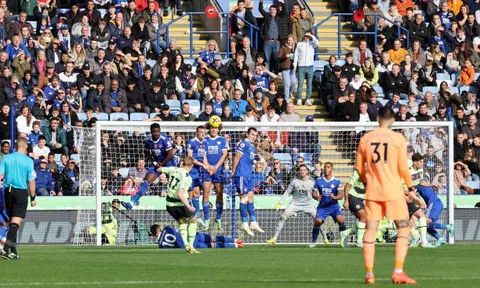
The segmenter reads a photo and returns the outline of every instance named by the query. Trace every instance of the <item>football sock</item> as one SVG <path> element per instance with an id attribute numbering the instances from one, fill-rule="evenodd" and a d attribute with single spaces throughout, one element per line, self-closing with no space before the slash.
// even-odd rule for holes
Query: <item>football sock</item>
<path id="1" fill-rule="evenodd" d="M 284 214 L 283 213 L 275 229 L 275 233 L 273 237 L 273 238 L 277 239 L 282 230 L 285 223 L 285 221 L 289 218 Z"/>
<path id="2" fill-rule="evenodd" d="M 427 228 L 427 232 L 432 235 L 436 240 L 437 238 L 437 240 L 441 238 L 441 236 L 435 229 Z"/>
<path id="3" fill-rule="evenodd" d="M 427 219 L 425 218 L 420 218 L 418 227 L 420 231 L 420 235 L 422 240 L 422 242 L 426 243 L 427 241 Z"/>
<path id="4" fill-rule="evenodd" d="M 250 221 L 253 222 L 257 221 L 256 220 L 256 215 L 253 201 L 252 203 L 248 203 L 247 206 L 248 213 L 250 217 Z"/>
<path id="5" fill-rule="evenodd" d="M 189 223 L 188 226 L 188 240 L 189 246 L 194 247 L 194 243 L 197 231 L 197 223 Z"/>
<path id="6" fill-rule="evenodd" d="M 320 230 L 320 226 L 313 226 L 312 233 L 312 239 L 311 243 L 315 243 L 317 242 Z"/>
<path id="7" fill-rule="evenodd" d="M 403 227 L 398 229 L 398 236 L 396 241 L 395 256 L 395 264 L 394 268 L 396 273 L 400 273 L 403 272 L 403 268 L 406 256 L 407 256 L 409 240 L 409 230 L 411 230 L 407 227 Z"/>
<path id="8" fill-rule="evenodd" d="M 366 224 L 361 222 L 358 222 L 357 225 L 357 244 L 359 244 L 363 242 L 363 240 L 365 232 L 365 228 Z"/>
<path id="9" fill-rule="evenodd" d="M 134 203 L 138 203 L 138 202 L 142 196 L 146 194 L 150 187 L 150 185 L 147 180 L 143 180 L 139 188 L 139 189 L 136 194 L 132 197 L 132 202 Z"/>
<path id="10" fill-rule="evenodd" d="M 8 227 L 9 226 L 1 226 L 0 229 L 0 240 L 7 235 Z"/>
<path id="11" fill-rule="evenodd" d="M 358 223 L 356 223 L 356 224 L 345 230 L 346 235 L 351 235 L 357 233 L 358 230 L 357 225 L 358 227 Z"/>
<path id="12" fill-rule="evenodd" d="M 209 220 L 210 218 L 210 205 L 208 201 L 207 202 L 203 202 L 203 206 L 204 218 L 205 220 Z"/>
<path id="13" fill-rule="evenodd" d="M 190 245 L 188 243 L 188 233 L 187 229 L 188 225 L 187 223 L 183 223 L 179 225 L 179 232 L 183 241 L 184 245 L 186 246 Z"/>
<path id="14" fill-rule="evenodd" d="M 11 250 L 11 252 L 16 254 L 16 248 L 15 248 L 17 240 L 17 232 L 19 228 L 19 225 L 16 223 L 10 223 L 9 225 L 9 229 L 7 235 L 7 239 L 3 249 L 6 253 L 9 253 L 9 250 Z"/>
<path id="15" fill-rule="evenodd" d="M 222 216 L 223 208 L 223 202 L 217 202 L 216 205 L 216 218 L 217 220 L 221 220 Z"/>
<path id="16" fill-rule="evenodd" d="M 194 207 L 196 211 L 195 213 L 198 219 L 199 217 L 200 219 L 200 201 L 198 197 L 194 197 L 192 200 L 193 207 Z"/>
<path id="17" fill-rule="evenodd" d="M 343 224 L 339 224 L 339 231 L 341 232 L 346 230 L 346 226 Z"/>
<path id="18" fill-rule="evenodd" d="M 376 230 L 366 229 L 365 232 L 363 240 L 363 249 L 365 268 L 366 273 L 373 273 L 374 264 L 375 252 L 375 246 Z"/>
<path id="19" fill-rule="evenodd" d="M 428 226 L 428 228 L 433 229 L 440 229 L 444 230 L 447 229 L 447 225 L 445 224 L 443 224 L 435 222 L 431 222 Z"/>
<path id="20" fill-rule="evenodd" d="M 320 233 L 321 233 L 324 240 L 328 240 L 328 238 L 327 234 L 321 227 L 321 226 L 319 227 Z"/>
<path id="21" fill-rule="evenodd" d="M 244 223 L 248 222 L 248 213 L 247 204 L 245 203 L 240 203 L 240 214 L 242 219 L 242 223 Z"/>
<path id="22" fill-rule="evenodd" d="M 420 237 L 420 235 L 417 229 L 413 227 L 411 227 L 410 230 L 410 232 L 413 238 L 415 238 L 415 239 Z"/>

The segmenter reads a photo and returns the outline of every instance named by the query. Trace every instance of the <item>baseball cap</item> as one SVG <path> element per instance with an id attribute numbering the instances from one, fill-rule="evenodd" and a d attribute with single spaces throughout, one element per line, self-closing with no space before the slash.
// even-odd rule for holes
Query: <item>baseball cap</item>
<path id="1" fill-rule="evenodd" d="M 446 109 L 446 106 L 444 104 L 440 104 L 438 108 L 439 109 Z"/>
<path id="2" fill-rule="evenodd" d="M 61 30 L 68 30 L 68 25 L 66 24 L 62 24 L 61 26 Z"/>
<path id="3" fill-rule="evenodd" d="M 151 15 L 151 17 L 157 17 L 160 15 L 156 12 L 153 12 Z"/>
<path id="4" fill-rule="evenodd" d="M 110 45 L 116 44 L 116 41 L 114 39 L 110 39 L 108 43 Z"/>
<path id="5" fill-rule="evenodd" d="M 184 71 L 192 71 L 192 65 L 188 64 L 186 64 L 184 69 L 186 70 Z"/>
<path id="6" fill-rule="evenodd" d="M 52 62 L 48 62 L 46 66 L 48 68 L 54 68 L 55 66 L 56 65 Z"/>
<path id="7" fill-rule="evenodd" d="M 314 121 L 314 117 L 312 115 L 308 115 L 305 120 L 307 122 L 313 122 Z"/>
<path id="8" fill-rule="evenodd" d="M 248 112 L 253 111 L 253 107 L 251 105 L 247 105 L 246 107 L 246 111 Z"/>
<path id="9" fill-rule="evenodd" d="M 221 61 L 222 59 L 221 55 L 218 54 L 214 56 L 214 60 L 218 60 Z"/>
<path id="10" fill-rule="evenodd" d="M 262 93 L 263 95 L 263 89 L 259 87 L 260 88 L 257 88 L 255 89 L 253 94 L 256 95 L 258 93 Z"/>
<path id="11" fill-rule="evenodd" d="M 85 63 L 84 63 L 83 67 L 82 65 L 82 70 L 90 70 L 90 66 L 88 62 L 87 62 Z"/>

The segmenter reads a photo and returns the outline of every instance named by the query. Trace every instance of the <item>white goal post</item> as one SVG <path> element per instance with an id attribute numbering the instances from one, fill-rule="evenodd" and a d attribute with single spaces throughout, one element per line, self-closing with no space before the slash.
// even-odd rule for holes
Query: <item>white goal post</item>
<path id="1" fill-rule="evenodd" d="M 208 233 L 230 235 L 234 233 L 248 243 L 263 243 L 272 236 L 278 220 L 289 201 L 278 212 L 273 208 L 294 173 L 295 160 L 299 157 L 312 169 L 311 175 L 319 172 L 317 162 L 332 162 L 334 166 L 334 175 L 341 180 L 342 189 L 353 171 L 356 150 L 359 138 L 363 132 L 377 127 L 378 123 L 338 122 L 288 122 L 266 123 L 224 122 L 220 135 L 225 135 L 230 143 L 230 149 L 234 150 L 243 133 L 252 126 L 258 129 L 262 139 L 256 150 L 265 164 L 252 168 L 261 179 L 257 183 L 255 199 L 258 222 L 267 233 L 250 237 L 240 233 L 239 222 L 232 223 L 232 219 L 239 221 L 238 208 L 231 206 L 234 189 L 229 181 L 224 183 L 224 210 L 222 218 L 224 225 L 224 231 L 212 230 Z M 92 207 L 92 211 L 79 212 L 78 221 L 102 231 L 102 202 L 110 202 L 115 198 L 128 202 L 130 198 L 125 189 L 124 183 L 112 183 L 116 188 L 106 189 L 109 180 L 110 170 L 119 170 L 124 173 L 111 177 L 124 180 L 131 177 L 128 171 L 143 159 L 143 140 L 153 122 L 129 121 L 100 121 L 96 123 L 95 133 L 89 133 L 91 139 L 84 139 L 89 151 L 82 148 L 80 152 L 81 164 L 81 182 L 80 195 L 96 196 L 96 207 Z M 454 130 L 452 122 L 398 122 L 393 125 L 406 136 L 410 151 L 426 153 L 431 144 L 434 148 L 434 160 L 426 171 L 431 182 L 437 174 L 445 173 L 446 182 L 441 197 L 445 207 L 439 222 L 454 224 L 454 195 L 453 172 Z M 169 225 L 175 224 L 165 211 L 165 201 L 161 180 L 152 186 L 153 191 L 142 198 L 139 206 L 130 211 L 120 210 L 117 218 L 119 226 L 116 244 L 151 244 L 155 241 L 146 235 L 149 225 L 159 222 Z M 310 241 L 310 234 L 313 221 L 309 215 L 298 215 L 287 221 L 278 242 L 285 243 L 306 243 Z M 206 123 L 198 122 L 158 122 L 163 132 L 175 137 L 171 141 L 177 141 L 176 136 L 182 136 L 185 142 L 194 137 L 196 127 Z M 332 221 L 327 221 L 323 227 L 334 242 L 338 241 L 338 226 Z M 88 241 L 82 238 L 85 244 L 102 244 L 102 233 L 97 233 Z M 356 221 L 349 211 L 342 208 L 348 229 Z M 211 195 L 210 200 L 213 206 L 211 219 L 215 217 L 215 197 Z M 273 165 L 276 160 L 284 167 L 277 173 Z M 448 237 L 449 243 L 453 243 L 453 237 Z M 107 149 L 105 143 L 112 143 Z M 151 163 L 144 163 L 147 169 Z M 83 185 L 86 181 L 92 185 Z"/>

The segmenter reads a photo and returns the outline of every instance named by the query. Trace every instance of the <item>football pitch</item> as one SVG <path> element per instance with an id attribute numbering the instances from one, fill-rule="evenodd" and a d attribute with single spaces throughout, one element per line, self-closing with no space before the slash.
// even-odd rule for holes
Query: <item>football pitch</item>
<path id="1" fill-rule="evenodd" d="M 243 249 L 215 249 L 201 250 L 202 254 L 188 255 L 181 249 L 158 249 L 154 246 L 143 247 L 124 246 L 120 247 L 30 246 L 19 246 L 20 260 L 0 260 L 2 274 L 0 287 L 226 287 L 356 287 L 363 286 L 363 259 L 361 249 L 355 248 L 342 249 L 335 245 L 329 246 L 320 246 L 310 249 L 305 246 L 247 246 Z M 410 249 L 405 269 L 418 282 L 420 287 L 479 287 L 480 245 L 446 245 L 436 249 Z M 377 246 L 375 273 L 378 287 L 391 286 L 390 279 L 394 256 L 394 246 Z"/>

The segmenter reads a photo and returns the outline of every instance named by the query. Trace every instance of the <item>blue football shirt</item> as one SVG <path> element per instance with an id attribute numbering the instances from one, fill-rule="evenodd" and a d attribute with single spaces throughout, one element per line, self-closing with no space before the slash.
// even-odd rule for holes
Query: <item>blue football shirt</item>
<path id="1" fill-rule="evenodd" d="M 327 207 L 333 205 L 338 204 L 338 201 L 334 199 L 330 196 L 330 193 L 333 193 L 335 196 L 338 195 L 338 188 L 339 188 L 341 184 L 340 180 L 334 177 L 333 177 L 329 180 L 327 180 L 323 177 L 319 177 L 315 182 L 314 190 L 316 190 L 320 193 L 321 197 L 318 207 L 321 208 Z"/>
<path id="2" fill-rule="evenodd" d="M 167 137 L 162 135 L 155 141 L 153 141 L 151 137 L 147 139 L 145 141 L 144 149 L 150 151 L 154 160 L 155 161 L 159 163 L 163 161 L 167 156 L 168 155 L 168 151 L 172 149 L 172 145 L 170 139 Z M 170 161 L 164 166 L 167 167 L 173 166 L 173 161 Z"/>
<path id="3" fill-rule="evenodd" d="M 242 155 L 238 164 L 237 168 L 235 172 L 235 177 L 240 177 L 242 176 L 247 177 L 251 177 L 253 171 L 252 167 L 254 163 L 255 155 L 255 148 L 251 142 L 247 139 L 244 139 L 237 147 L 236 153 L 241 153 Z"/>

